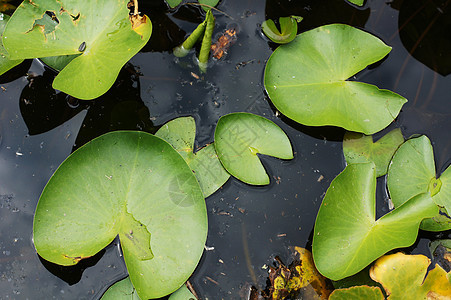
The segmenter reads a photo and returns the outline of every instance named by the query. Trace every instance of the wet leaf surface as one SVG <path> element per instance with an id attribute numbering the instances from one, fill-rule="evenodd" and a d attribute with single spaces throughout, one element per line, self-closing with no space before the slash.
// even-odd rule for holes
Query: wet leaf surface
<path id="1" fill-rule="evenodd" d="M 339 24 L 332 24 L 319 27 L 298 35 L 291 43 L 279 46 L 269 59 L 265 69 L 264 84 L 270 98 L 278 110 L 288 117 L 302 124 L 310 126 L 321 126 L 330 125 L 342 127 L 350 131 L 372 134 L 379 131 L 389 125 L 395 118 L 403 105 L 407 100 L 403 97 L 390 91 L 379 89 L 375 86 L 365 83 L 345 80 L 370 65 L 385 57 L 392 49 L 373 35 L 347 25 Z"/>
<path id="2" fill-rule="evenodd" d="M 387 184 L 390 195 L 395 207 L 400 205 L 412 197 L 421 193 L 430 193 L 434 202 L 447 210 L 451 211 L 451 168 L 448 168 L 436 179 L 436 173 L 433 150 L 430 140 L 424 135 L 419 137 L 410 139 L 400 146 L 394 155 L 388 173 L 387 180 Z M 436 231 L 446 230 L 451 228 L 451 219 L 442 213 L 440 213 L 432 219 L 423 221 L 421 228 L 425 230 Z"/>
<path id="3" fill-rule="evenodd" d="M 344 137 L 343 142 L 343 151 L 347 164 L 355 163 L 372 162 L 376 165 L 376 175 L 377 177 L 385 175 L 388 170 L 388 166 L 392 157 L 396 150 L 404 141 L 404 139 L 400 129 L 398 128 L 389 132 L 377 141 L 373 143 L 373 137 L 358 133 L 352 132 L 347 132 Z"/>
<path id="4" fill-rule="evenodd" d="M 238 179 L 249 184 L 258 185 L 262 185 L 269 184 L 270 180 L 257 154 L 262 154 L 272 156 L 283 159 L 293 159 L 293 153 L 291 144 L 287 136 L 281 128 L 271 121 L 260 116 L 248 113 L 231 113 L 220 118 L 215 131 L 215 148 L 219 158 L 227 171 L 232 175 Z"/>
<path id="5" fill-rule="evenodd" d="M 92 256 L 106 246 L 119 234 L 123 254 L 131 280 L 141 298 L 161 297 L 172 292 L 181 286 L 192 273 L 202 254 L 207 232 L 207 218 L 204 198 L 200 188 L 191 170 L 179 154 L 168 143 L 157 137 L 143 132 L 119 131 L 103 135 L 75 151 L 58 169 L 44 189 L 36 210 L 33 229 L 34 241 L 37 251 L 44 259 L 63 265 L 73 265 L 83 258 Z"/>
<path id="6" fill-rule="evenodd" d="M 333 280 L 339 280 L 357 273 L 383 254 L 393 249 L 412 245 L 416 239 L 420 222 L 425 218 L 435 216 L 438 212 L 438 208 L 426 192 L 410 199 L 405 203 L 377 220 L 375 214 L 375 200 L 376 184 L 375 167 L 373 163 L 349 164 L 332 182 L 326 193 L 316 219 L 313 241 L 313 255 L 316 266 L 321 274 Z"/>
<path id="7" fill-rule="evenodd" d="M 224 168 L 218 158 L 213 144 L 209 144 L 193 154 L 196 129 L 195 119 L 191 117 L 180 117 L 165 124 L 157 131 L 155 135 L 165 140 L 174 147 L 174 148 L 185 160 L 192 169 L 200 185 L 205 197 L 209 196 L 221 187 L 228 179 L 230 175 Z"/>
<path id="8" fill-rule="evenodd" d="M 113 84 L 122 66 L 142 48 L 150 38 L 152 27 L 150 20 L 144 15 L 144 24 L 133 29 L 126 0 L 114 1 L 102 0 L 81 2 L 72 0 L 36 0 L 32 2 L 25 1 L 16 10 L 7 26 L 2 40 L 12 59 L 19 59 L 81 54 L 70 62 L 58 75 L 53 82 L 53 87 L 80 99 L 93 99 L 105 93 Z"/>
<path id="9" fill-rule="evenodd" d="M 450 274 L 445 272 L 441 267 L 436 265 L 426 276 L 427 271 L 430 261 L 426 256 L 420 255 L 406 255 L 402 253 L 398 253 L 384 256 L 377 260 L 370 272 L 370 276 L 376 281 L 382 284 L 389 296 L 388 299 L 448 299 L 451 294 L 451 289 Z"/>

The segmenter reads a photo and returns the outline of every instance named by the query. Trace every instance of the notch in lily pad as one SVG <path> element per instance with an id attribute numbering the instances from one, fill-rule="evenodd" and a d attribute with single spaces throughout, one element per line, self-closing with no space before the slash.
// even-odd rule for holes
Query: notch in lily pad
<path id="1" fill-rule="evenodd" d="M 379 131 L 388 126 L 395 119 L 403 105 L 407 100 L 403 97 L 391 91 L 380 89 L 375 86 L 366 83 L 346 80 L 361 70 L 385 57 L 392 50 L 378 38 L 368 33 L 348 25 L 340 24 L 327 25 L 299 34 L 292 42 L 279 46 L 270 57 L 265 68 L 264 82 L 265 88 L 272 102 L 279 111 L 291 119 L 299 123 L 310 126 L 324 126 L 329 125 L 342 127 L 350 131 L 361 132 L 369 135 Z"/>
<path id="2" fill-rule="evenodd" d="M 355 274 L 363 269 L 376 259 L 391 250 L 412 245 L 416 240 L 421 221 L 425 218 L 429 218 L 437 214 L 439 210 L 428 193 L 423 193 L 413 197 L 397 208 L 376 220 L 376 182 L 375 167 L 373 162 L 365 163 L 350 164 L 330 184 L 319 210 L 315 224 L 312 251 L 316 266 L 321 274 L 333 280 L 339 280 Z"/>
<path id="3" fill-rule="evenodd" d="M 377 177 L 385 175 L 387 173 L 389 164 L 393 155 L 400 145 L 405 141 L 400 128 L 398 128 L 391 131 L 375 142 L 373 142 L 373 137 L 364 135 L 364 134 L 352 132 L 346 132 L 343 141 L 343 151 L 347 164 L 355 163 L 372 162 L 376 165 L 376 175 Z"/>
<path id="4" fill-rule="evenodd" d="M 263 117 L 248 113 L 231 113 L 220 118 L 215 130 L 215 149 L 222 164 L 229 173 L 238 179 L 246 183 L 254 185 L 262 185 L 269 184 L 270 180 L 257 154 L 267 155 L 283 159 L 293 159 L 293 153 L 290 141 L 284 131 L 273 122 Z"/>
<path id="5" fill-rule="evenodd" d="M 292 16 L 288 17 L 279 17 L 280 32 L 273 20 L 270 19 L 263 22 L 262 25 L 262 30 L 265 35 L 272 41 L 279 44 L 285 44 L 291 42 L 296 37 L 298 28 L 297 23 L 301 22 L 303 18 L 296 16 Z"/>
<path id="6" fill-rule="evenodd" d="M 94 255 L 114 240 L 118 234 L 124 258 L 131 281 L 141 299 L 162 297 L 178 289 L 193 272 L 203 252 L 207 233 L 207 216 L 204 198 L 197 180 L 183 158 L 165 141 L 148 133 L 129 131 L 117 131 L 98 137 L 75 151 L 60 166 L 47 184 L 39 200 L 34 217 L 33 232 L 34 244 L 39 255 L 46 260 L 62 265 L 73 265 L 82 259 Z"/>
<path id="7" fill-rule="evenodd" d="M 165 124 L 157 131 L 155 135 L 167 141 L 185 160 L 192 169 L 200 185 L 205 197 L 208 197 L 225 184 L 230 175 L 224 168 L 219 160 L 213 143 L 207 145 L 194 153 L 194 146 L 196 130 L 195 120 L 191 117 L 180 117 Z"/>
<path id="8" fill-rule="evenodd" d="M 146 16 L 130 15 L 127 6 L 128 0 L 113 1 L 101 0 L 96 2 L 96 9 L 92 10 L 90 1 L 54 0 L 36 0 L 32 1 L 24 1 L 16 10 L 7 25 L 2 38 L 3 43 L 12 60 L 21 59 L 67 56 L 73 58 L 66 61 L 66 66 L 59 64 L 55 69 L 60 71 L 53 83 L 53 87 L 79 99 L 94 99 L 105 93 L 113 84 L 122 66 L 142 48 L 150 38 L 152 27 L 150 19 Z"/>
<path id="9" fill-rule="evenodd" d="M 427 136 L 423 136 L 412 138 L 401 145 L 394 155 L 388 171 L 387 184 L 391 199 L 395 207 L 401 205 L 411 197 L 421 193 L 429 193 L 436 204 L 442 208 L 442 212 L 431 219 L 422 221 L 421 229 L 432 231 L 441 231 L 451 229 L 451 219 L 448 213 L 451 211 L 451 168 L 448 166 L 444 172 L 438 178 L 436 171 L 433 150 L 431 143 Z"/>

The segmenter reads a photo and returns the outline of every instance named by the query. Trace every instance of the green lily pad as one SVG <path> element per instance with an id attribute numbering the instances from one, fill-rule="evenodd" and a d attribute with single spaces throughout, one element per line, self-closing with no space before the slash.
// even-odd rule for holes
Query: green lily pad
<path id="1" fill-rule="evenodd" d="M 56 171 L 46 186 L 39 200 L 36 210 L 33 229 L 34 241 L 37 252 L 46 260 L 63 265 L 73 265 L 82 259 L 94 255 L 110 243 L 118 234 L 131 281 L 142 299 L 161 297 L 175 291 L 184 283 L 194 270 L 202 254 L 207 232 L 207 217 L 204 197 L 197 181 L 189 167 L 180 155 L 164 140 L 147 133 L 130 131 L 117 131 L 102 136 L 91 141 L 71 154 Z"/>
<path id="2" fill-rule="evenodd" d="M 372 161 L 376 166 L 376 175 L 377 177 L 385 175 L 387 173 L 389 164 L 393 155 L 397 149 L 404 141 L 404 139 L 401 131 L 399 128 L 391 131 L 377 141 L 378 142 L 373 142 L 373 138 L 360 133 L 351 132 L 347 132 L 344 137 L 343 144 L 343 151 L 347 164 L 356 163 L 368 162 Z"/>
<path id="3" fill-rule="evenodd" d="M 183 0 L 165 0 L 168 5 L 172 8 L 174 8 L 179 5 L 182 1 Z"/>
<path id="4" fill-rule="evenodd" d="M 0 74 L 0 75 L 6 72 L 16 66 L 22 62 L 23 62 L 23 59 L 13 60 L 10 59 L 8 53 L 4 47 L 0 39 Z M 0 13 L 0 38 L 3 36 L 3 33 L 5 29 L 6 25 L 10 18 L 8 15 L 4 15 L 3 13 Z"/>
<path id="5" fill-rule="evenodd" d="M 126 278 L 122 280 L 117 282 L 109 288 L 108 289 L 101 298 L 101 300 L 140 300 L 140 299 L 137 293 L 130 280 L 130 277 L 126 277 Z"/>
<path id="6" fill-rule="evenodd" d="M 219 2 L 219 0 L 200 0 L 198 1 L 200 4 L 204 4 L 206 5 L 202 5 L 202 8 L 206 11 L 212 10 L 211 9 L 211 7 L 215 7 Z M 207 5 L 209 6 L 204 6 Z"/>
<path id="7" fill-rule="evenodd" d="M 11 59 L 43 58 L 44 57 L 81 54 L 70 62 L 58 75 L 53 82 L 53 87 L 80 99 L 93 99 L 105 93 L 113 84 L 122 66 L 144 46 L 150 38 L 152 27 L 150 20 L 145 15 L 142 19 L 136 16 L 130 17 L 127 6 L 128 0 L 111 1 L 107 0 L 86 1 L 66 0 L 36 0 L 32 1 L 24 1 L 16 10 L 7 25 L 2 39 Z"/>
<path id="8" fill-rule="evenodd" d="M 176 292 L 172 293 L 170 297 L 169 296 L 169 300 L 196 300 L 196 298 L 189 290 L 186 286 L 186 285 L 181 286 Z"/>
<path id="9" fill-rule="evenodd" d="M 174 147 L 185 160 L 193 171 L 200 185 L 205 197 L 208 197 L 225 184 L 230 175 L 224 168 L 218 158 L 213 144 L 210 144 L 193 154 L 196 129 L 195 120 L 191 117 L 180 117 L 169 122 L 164 125 L 157 131 L 155 135 L 165 140 Z"/>
<path id="10" fill-rule="evenodd" d="M 357 300 L 361 299 L 362 300 L 384 300 L 385 298 L 380 288 L 372 286 L 355 286 L 350 288 L 342 289 L 337 289 L 332 292 L 328 300 L 346 300 L 350 299 Z"/>
<path id="11" fill-rule="evenodd" d="M 302 124 L 312 126 L 319 126 L 330 125 L 342 127 L 350 131 L 361 132 L 368 135 L 379 131 L 389 125 L 399 113 L 402 106 L 407 100 L 399 95 L 387 90 L 380 90 L 376 86 L 360 82 L 346 80 L 369 65 L 385 57 L 392 49 L 374 36 L 361 30 L 342 24 L 332 24 L 323 26 L 303 33 L 297 36 L 291 43 L 279 46 L 270 57 L 265 68 L 264 84 L 270 98 L 278 110 L 290 118 Z"/>
<path id="12" fill-rule="evenodd" d="M 429 194 L 424 193 L 414 197 L 376 221 L 375 217 L 375 200 L 376 184 L 375 167 L 373 163 L 360 163 L 358 164 L 351 164 L 331 182 L 318 213 L 314 229 L 313 246 L 313 255 L 315 263 L 320 273 L 333 280 L 339 280 L 357 273 L 383 254 L 393 249 L 412 245 L 416 239 L 421 220 L 438 214 L 438 208 L 432 200 Z"/>
<path id="13" fill-rule="evenodd" d="M 215 148 L 219 158 L 225 168 L 230 174 L 244 182 L 255 185 L 262 185 L 269 184 L 270 180 L 257 154 L 262 154 L 272 156 L 283 159 L 293 159 L 293 154 L 291 144 L 288 138 L 282 129 L 266 118 L 248 113 L 233 113 L 224 116 L 219 119 L 215 132 Z"/>
<path id="14" fill-rule="evenodd" d="M 348 0 L 349 2 L 358 6 L 363 6 L 365 0 Z"/>
<path id="15" fill-rule="evenodd" d="M 425 136 L 410 139 L 400 146 L 394 155 L 388 171 L 387 184 L 391 199 L 396 208 L 398 206 L 417 194 L 429 192 L 434 202 L 438 205 L 442 207 L 447 211 L 451 211 L 451 170 L 449 167 L 443 172 L 439 178 L 436 178 L 436 172 L 432 146 L 430 140 Z M 442 214 L 438 214 L 433 218 L 422 222 L 421 229 L 432 231 L 441 231 L 451 229 L 451 219 Z"/>
<path id="16" fill-rule="evenodd" d="M 263 22 L 262 25 L 262 30 L 265 35 L 272 41 L 276 43 L 283 44 L 289 43 L 296 37 L 297 33 L 297 23 L 296 19 L 289 17 L 280 17 L 279 22 L 281 30 L 277 28 L 273 20 L 270 19 Z"/>

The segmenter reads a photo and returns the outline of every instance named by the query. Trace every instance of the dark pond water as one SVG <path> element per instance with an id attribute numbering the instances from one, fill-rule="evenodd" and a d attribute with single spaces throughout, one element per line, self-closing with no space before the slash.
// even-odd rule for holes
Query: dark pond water
<path id="1" fill-rule="evenodd" d="M 351 24 L 378 36 L 394 49 L 385 60 L 356 75 L 355 79 L 397 92 L 409 100 L 396 121 L 388 129 L 400 127 L 406 137 L 415 134 L 426 134 L 433 142 L 437 167 L 440 173 L 451 161 L 451 75 L 451 21 L 449 1 L 403 0 L 369 0 L 362 9 L 341 1 L 279 1 L 223 0 L 218 8 L 227 14 L 217 13 L 216 35 L 231 25 L 239 28 L 237 41 L 222 60 L 211 63 L 207 73 L 198 80 L 191 73 L 200 75 L 192 54 L 180 60 L 173 57 L 170 50 L 182 41 L 186 32 L 191 32 L 202 19 L 200 9 L 187 5 L 177 11 L 169 11 L 157 1 L 142 1 L 141 10 L 150 16 L 154 25 L 154 32 L 150 42 L 122 71 L 112 90 L 95 101 L 78 101 L 52 89 L 51 84 L 54 74 L 35 61 L 28 61 L 1 77 L 0 112 L 0 299 L 98 299 L 110 284 L 124 277 L 127 272 L 115 242 L 96 256 L 75 267 L 64 268 L 39 260 L 31 241 L 33 213 L 40 194 L 47 181 L 60 163 L 76 148 L 95 137 L 112 130 L 133 129 L 153 132 L 162 124 L 178 116 L 190 115 L 195 117 L 198 129 L 197 142 L 199 146 L 212 141 L 215 125 L 219 117 L 230 112 L 246 111 L 262 115 L 276 122 L 290 137 L 296 154 L 293 160 L 285 161 L 264 157 L 263 161 L 272 179 L 271 184 L 265 187 L 251 187 L 231 178 L 220 190 L 206 200 L 209 216 L 208 248 L 191 280 L 202 299 L 240 299 L 247 284 L 265 287 L 267 272 L 262 266 L 270 265 L 275 254 L 287 261 L 290 246 L 310 247 L 314 221 L 322 198 L 330 182 L 345 166 L 341 148 L 342 130 L 330 127 L 316 128 L 303 126 L 277 115 L 265 94 L 262 82 L 265 62 L 276 47 L 260 34 L 259 25 L 266 19 L 293 14 L 303 16 L 299 32 L 322 25 L 336 22 Z M 449 238 L 451 233 L 427 234 L 421 231 L 419 241 L 406 252 L 428 254 L 427 244 L 431 239 Z M 378 215 L 388 212 L 384 187 L 378 189 Z"/>

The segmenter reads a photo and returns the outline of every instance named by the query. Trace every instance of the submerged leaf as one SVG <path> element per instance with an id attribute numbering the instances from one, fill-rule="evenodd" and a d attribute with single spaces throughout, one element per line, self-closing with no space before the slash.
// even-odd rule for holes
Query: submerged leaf
<path id="1" fill-rule="evenodd" d="M 169 122 L 164 125 L 157 131 L 155 135 L 167 141 L 186 161 L 193 171 L 200 185 L 205 197 L 209 196 L 221 187 L 228 179 L 230 175 L 224 168 L 218 158 L 213 144 L 210 144 L 193 154 L 196 129 L 193 117 L 180 117 Z"/>
<path id="2" fill-rule="evenodd" d="M 451 168 L 448 167 L 437 179 L 432 146 L 429 139 L 425 136 L 419 137 L 410 139 L 400 146 L 394 155 L 388 171 L 387 184 L 391 199 L 396 207 L 400 205 L 412 197 L 421 193 L 429 193 L 436 204 L 446 209 L 446 211 L 451 211 Z M 436 215 L 433 219 L 422 221 L 421 229 L 433 231 L 441 231 L 451 229 L 451 219 L 442 213 Z"/>
<path id="3" fill-rule="evenodd" d="M 388 166 L 392 157 L 396 150 L 404 141 L 400 128 L 391 131 L 385 135 L 376 142 L 373 142 L 373 137 L 358 133 L 350 132 L 346 133 L 343 140 L 343 152 L 347 163 L 349 164 L 353 163 L 372 162 L 376 165 L 376 175 L 377 177 L 385 175 L 388 170 Z"/>
<path id="4" fill-rule="evenodd" d="M 54 88 L 80 99 L 93 99 L 103 94 L 112 86 L 122 66 L 142 48 L 150 38 L 152 27 L 150 20 L 144 15 L 136 24 L 136 16 L 130 17 L 127 6 L 128 0 L 111 1 L 107 0 L 89 1 L 61 0 L 36 0 L 25 1 L 16 10 L 7 26 L 2 40 L 12 59 L 19 59 L 82 54 L 75 58 L 58 74 L 53 83 Z"/>
<path id="5" fill-rule="evenodd" d="M 376 184 L 375 167 L 373 163 L 361 163 L 357 164 L 351 164 L 331 182 L 318 213 L 314 229 L 312 252 L 316 266 L 321 274 L 333 280 L 339 280 L 357 273 L 376 259 L 392 249 L 409 246 L 415 242 L 421 220 L 425 218 L 435 216 L 438 212 L 438 208 L 427 193 L 421 194 L 412 198 L 405 203 L 376 221 L 375 208 L 375 200 Z"/>
<path id="6" fill-rule="evenodd" d="M 384 256 L 378 259 L 370 271 L 370 275 L 372 279 L 382 284 L 388 295 L 388 299 L 448 299 L 451 294 L 451 289 L 450 274 L 447 274 L 441 267 L 436 265 L 426 276 L 426 274 L 430 261 L 426 256 L 420 255 L 406 255 L 400 252 L 398 253 Z"/>
<path id="7" fill-rule="evenodd" d="M 33 233 L 34 243 L 38 253 L 46 260 L 63 265 L 73 265 L 83 258 L 92 256 L 109 244 L 119 234 L 123 254 L 131 281 L 142 299 L 161 297 L 170 293 L 179 288 L 193 272 L 202 254 L 207 232 L 207 217 L 204 196 L 190 168 L 179 154 L 164 140 L 147 133 L 130 131 L 117 131 L 102 136 L 93 140 L 72 153 L 57 170 L 46 186 L 39 200 L 34 218 Z"/>
<path id="8" fill-rule="evenodd" d="M 255 185 L 262 185 L 269 184 L 270 180 L 257 154 L 262 154 L 272 156 L 283 159 L 292 159 L 293 155 L 292 148 L 289 140 L 284 131 L 274 123 L 269 120 L 262 117 L 248 113 L 231 113 L 220 118 L 215 131 L 215 149 L 222 164 L 229 173 L 238 179 L 244 182 Z"/>
<path id="9" fill-rule="evenodd" d="M 375 86 L 365 83 L 346 80 L 369 65 L 385 57 L 392 49 L 373 35 L 344 24 L 334 24 L 323 26 L 300 34 L 290 43 L 278 47 L 270 57 L 265 69 L 264 84 L 270 98 L 278 110 L 290 118 L 304 125 L 315 126 L 333 125 L 342 127 L 350 131 L 372 134 L 386 127 L 395 119 L 406 99 L 388 90 L 380 90 Z"/>

